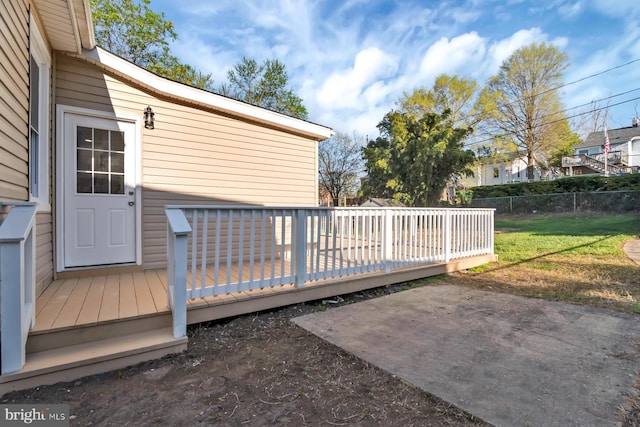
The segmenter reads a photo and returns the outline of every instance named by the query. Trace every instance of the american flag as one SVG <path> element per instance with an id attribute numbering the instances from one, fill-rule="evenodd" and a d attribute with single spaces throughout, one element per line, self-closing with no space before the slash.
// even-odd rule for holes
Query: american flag
<path id="1" fill-rule="evenodd" d="M 608 135 L 606 125 L 604 128 L 605 141 L 604 146 L 604 154 L 607 155 L 610 151 L 610 141 Z"/>

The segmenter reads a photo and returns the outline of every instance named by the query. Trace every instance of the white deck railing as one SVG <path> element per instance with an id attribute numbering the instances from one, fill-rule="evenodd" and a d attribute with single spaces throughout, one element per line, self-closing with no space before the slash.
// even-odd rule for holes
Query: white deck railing
<path id="1" fill-rule="evenodd" d="M 459 258 L 493 253 L 493 209 L 381 208 L 316 208 L 225 206 L 170 206 L 165 209 L 168 221 L 168 263 L 169 299 L 174 315 L 174 333 L 177 338 L 186 334 L 186 300 L 292 284 L 299 287 L 313 281 L 377 271 L 389 272 L 394 268 L 448 261 Z"/>
<path id="2" fill-rule="evenodd" d="M 3 203 L 2 206 L 11 206 L 7 216 L 0 225 L 0 301 L 1 357 L 1 374 L 5 374 L 20 370 L 24 366 L 25 360 L 26 341 L 29 331 L 35 324 L 35 222 L 36 208 L 34 204 L 26 203 L 19 203 L 13 204 Z"/>

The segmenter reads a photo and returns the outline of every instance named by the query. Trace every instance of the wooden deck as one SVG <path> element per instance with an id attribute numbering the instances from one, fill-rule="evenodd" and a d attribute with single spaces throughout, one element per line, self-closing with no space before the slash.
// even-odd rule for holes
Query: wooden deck
<path id="1" fill-rule="evenodd" d="M 153 270 L 142 272 L 131 272 L 56 280 L 36 299 L 36 322 L 32 332 L 39 332 L 47 330 L 94 324 L 122 319 L 155 314 L 169 311 L 166 280 L 166 272 Z"/>
<path id="2" fill-rule="evenodd" d="M 54 281 L 36 301 L 36 323 L 27 340 L 27 357 L 25 367 L 16 373 L 0 376 L 0 395 L 9 391 L 76 379 L 84 376 L 115 369 L 186 350 L 187 338 L 174 339 L 172 331 L 172 315 L 168 305 L 166 270 L 134 271 L 115 271 L 109 274 L 103 270 L 93 276 L 91 271 L 78 273 L 79 277 L 67 277 Z M 317 300 L 478 266 L 496 260 L 492 254 L 455 260 L 448 263 L 438 263 L 394 270 L 390 273 L 377 272 L 310 282 L 299 288 L 287 285 L 188 300 L 187 323 L 191 324 L 225 318 L 302 302 Z M 237 272 L 233 271 L 230 276 L 237 280 Z"/>
<path id="3" fill-rule="evenodd" d="M 146 270 L 148 271 L 123 272 L 87 276 L 87 272 L 79 272 L 80 277 L 67 278 L 54 281 L 36 300 L 36 322 L 31 334 L 46 333 L 47 331 L 89 326 L 132 319 L 169 314 L 166 270 Z M 210 307 L 248 300 L 253 298 L 269 296 L 279 292 L 290 292 L 296 289 L 292 284 L 259 290 L 245 291 L 210 297 L 187 300 L 188 310 Z M 238 265 L 233 265 L 230 278 L 234 281 L 239 279 Z M 219 282 L 224 282 L 227 277 L 226 269 L 221 268 Z M 213 269 L 207 269 L 207 281 L 213 282 Z M 286 262 L 285 273 L 290 274 L 290 264 Z M 271 273 L 267 268 L 266 277 L 270 277 Z M 188 323 L 195 323 L 200 320 L 193 320 Z M 261 272 L 255 271 L 256 277 Z"/>

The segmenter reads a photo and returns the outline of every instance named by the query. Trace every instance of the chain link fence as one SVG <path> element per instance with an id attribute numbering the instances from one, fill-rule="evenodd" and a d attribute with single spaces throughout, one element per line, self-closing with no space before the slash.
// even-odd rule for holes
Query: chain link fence
<path id="1" fill-rule="evenodd" d="M 627 213 L 635 211 L 640 212 L 640 191 L 604 191 L 600 192 L 584 192 L 540 195 L 512 196 L 491 198 L 473 199 L 470 207 L 479 208 L 495 208 L 497 214 L 521 214 L 546 213 L 593 212 L 606 212 Z"/>

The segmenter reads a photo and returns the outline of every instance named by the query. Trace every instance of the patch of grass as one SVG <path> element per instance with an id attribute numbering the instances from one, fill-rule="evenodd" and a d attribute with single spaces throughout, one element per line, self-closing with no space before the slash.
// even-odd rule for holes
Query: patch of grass
<path id="1" fill-rule="evenodd" d="M 634 313 L 640 312 L 640 267 L 627 257 L 622 250 L 624 242 L 636 238 L 640 232 L 640 215 L 611 215 L 592 217 L 552 217 L 500 218 L 496 220 L 495 250 L 499 259 L 497 263 L 454 274 L 447 279 L 471 286 L 532 297 L 611 308 L 616 310 Z"/>

